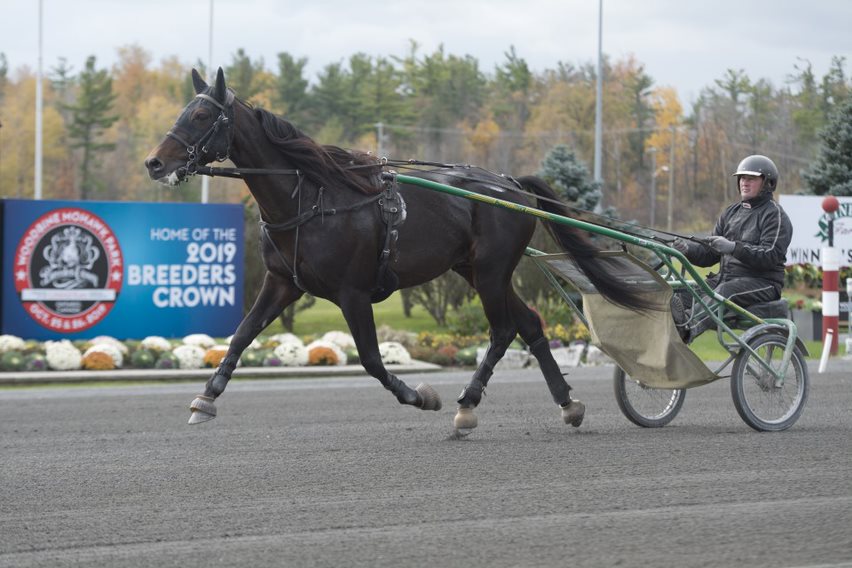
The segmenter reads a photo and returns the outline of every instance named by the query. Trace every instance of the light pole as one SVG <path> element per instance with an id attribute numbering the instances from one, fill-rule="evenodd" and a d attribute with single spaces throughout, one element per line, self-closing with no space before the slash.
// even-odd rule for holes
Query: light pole
<path id="1" fill-rule="evenodd" d="M 210 0 L 208 39 L 208 56 L 207 60 L 208 76 L 208 81 L 212 84 L 215 78 L 212 68 L 213 31 L 213 16 L 214 0 Z M 207 176 L 202 176 L 201 202 L 205 204 L 209 202 L 209 192 L 210 178 Z"/>
<path id="2" fill-rule="evenodd" d="M 594 181 L 602 184 L 602 79 L 602 6 L 603 0 L 599 0 L 599 15 L 598 38 L 597 70 L 595 120 L 594 168 Z"/>
<path id="3" fill-rule="evenodd" d="M 43 32 L 43 5 L 42 0 L 39 0 L 38 7 L 38 52 L 36 82 L 36 103 L 35 122 L 34 177 L 34 199 L 38 200 L 42 199 L 42 179 L 43 157 L 42 151 L 43 145 L 42 135 L 43 111 L 42 62 Z"/>
<path id="4" fill-rule="evenodd" d="M 673 217 L 674 185 L 674 171 L 675 149 L 675 138 L 676 130 L 674 124 L 670 128 L 671 136 L 670 149 L 668 189 L 667 216 L 667 231 L 672 232 Z"/>
<path id="5" fill-rule="evenodd" d="M 651 147 L 648 151 L 651 155 L 651 168 L 652 172 L 651 181 L 650 197 L 649 218 L 649 225 L 652 229 L 655 225 L 656 188 L 656 179 L 657 175 L 656 156 L 657 149 L 655 147 Z"/>

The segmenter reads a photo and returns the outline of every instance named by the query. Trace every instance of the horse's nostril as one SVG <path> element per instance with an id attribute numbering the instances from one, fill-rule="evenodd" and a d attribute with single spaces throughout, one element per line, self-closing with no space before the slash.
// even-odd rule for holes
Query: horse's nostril
<path id="1" fill-rule="evenodd" d="M 155 157 L 146 159 L 145 164 L 148 169 L 153 172 L 158 172 L 162 170 L 164 166 L 161 160 Z"/>

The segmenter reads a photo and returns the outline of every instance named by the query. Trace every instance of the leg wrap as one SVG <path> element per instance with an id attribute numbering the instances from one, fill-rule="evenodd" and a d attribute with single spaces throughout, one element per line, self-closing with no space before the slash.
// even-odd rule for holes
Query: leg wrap
<path id="1" fill-rule="evenodd" d="M 554 401 L 561 406 L 570 402 L 570 397 L 569 393 L 571 388 L 565 380 L 558 365 L 552 355 L 546 338 L 543 336 L 530 344 L 530 351 L 536 358 L 538 362 Z"/>
<path id="2" fill-rule="evenodd" d="M 388 373 L 387 376 L 387 380 L 383 382 L 383 386 L 395 395 L 398 401 L 402 404 L 407 404 L 420 407 L 422 402 L 419 394 L 414 390 L 409 387 L 395 375 Z"/>
<path id="3" fill-rule="evenodd" d="M 480 403 L 482 395 L 489 379 L 493 373 L 493 368 L 487 361 L 483 361 L 474 374 L 470 382 L 462 391 L 457 400 L 462 407 L 469 408 L 474 408 Z"/>
<path id="4" fill-rule="evenodd" d="M 239 360 L 239 358 L 236 354 L 232 354 L 225 357 L 220 363 L 216 371 L 207 384 L 206 394 L 215 398 L 223 393 Z"/>

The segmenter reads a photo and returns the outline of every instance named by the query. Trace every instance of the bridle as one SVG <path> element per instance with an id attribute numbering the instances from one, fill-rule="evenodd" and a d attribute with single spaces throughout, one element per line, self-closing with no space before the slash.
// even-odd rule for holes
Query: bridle
<path id="1" fill-rule="evenodd" d="M 200 173 L 198 163 L 200 146 L 200 154 L 208 154 L 211 149 L 215 150 L 215 160 L 221 162 L 229 158 L 230 145 L 233 134 L 233 119 L 234 111 L 233 106 L 234 94 L 229 91 L 224 105 L 211 96 L 203 93 L 197 94 L 195 98 L 204 100 L 212 104 L 219 109 L 219 114 L 209 129 L 201 135 L 197 141 L 190 143 L 173 128 L 168 131 L 166 136 L 175 140 L 186 148 L 188 156 L 185 168 L 185 175 L 190 176 Z M 217 135 L 224 132 L 224 141 L 220 142 Z"/>
<path id="2" fill-rule="evenodd" d="M 185 148 L 188 156 L 184 171 L 184 176 L 204 175 L 212 177 L 225 177 L 243 179 L 245 174 L 254 175 L 292 175 L 300 178 L 296 188 L 301 185 L 302 173 L 299 169 L 241 168 L 228 168 L 204 166 L 198 164 L 200 145 L 200 153 L 207 154 L 211 148 L 215 150 L 215 161 L 222 162 L 229 159 L 230 147 L 233 136 L 234 120 L 234 112 L 233 105 L 235 98 L 233 91 L 228 90 L 225 104 L 221 103 L 211 96 L 200 92 L 195 97 L 209 102 L 219 109 L 219 113 L 216 119 L 209 129 L 194 143 L 190 143 L 173 128 L 168 131 L 166 136 L 175 140 Z M 224 132 L 224 139 L 220 141 L 217 136 Z"/>

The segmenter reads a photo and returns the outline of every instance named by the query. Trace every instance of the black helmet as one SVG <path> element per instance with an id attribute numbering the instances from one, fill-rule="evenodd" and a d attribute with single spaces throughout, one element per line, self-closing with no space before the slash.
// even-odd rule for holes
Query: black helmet
<path id="1" fill-rule="evenodd" d="M 732 176 L 748 175 L 757 176 L 761 176 L 764 180 L 762 191 L 765 190 L 771 192 L 777 188 L 778 176 L 778 169 L 772 160 L 765 156 L 761 155 L 751 155 L 742 160 L 739 164 L 736 171 Z"/>

